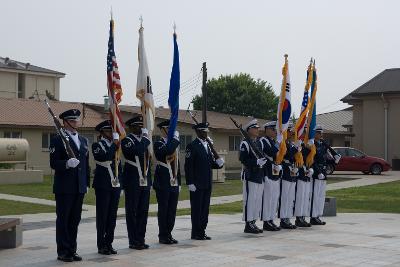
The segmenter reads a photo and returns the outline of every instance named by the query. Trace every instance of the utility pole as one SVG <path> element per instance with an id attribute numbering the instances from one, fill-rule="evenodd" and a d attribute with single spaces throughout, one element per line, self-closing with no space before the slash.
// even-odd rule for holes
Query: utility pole
<path id="1" fill-rule="evenodd" d="M 202 121 L 203 123 L 207 122 L 207 90 L 206 86 L 207 78 L 207 71 L 206 62 L 203 62 L 202 71 L 203 76 L 202 87 L 202 94 L 203 98 L 202 111 Z"/>

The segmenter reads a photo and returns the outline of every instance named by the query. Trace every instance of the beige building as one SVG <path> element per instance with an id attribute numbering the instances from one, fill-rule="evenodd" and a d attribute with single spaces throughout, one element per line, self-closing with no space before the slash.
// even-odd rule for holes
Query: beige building
<path id="1" fill-rule="evenodd" d="M 349 94 L 341 100 L 353 106 L 352 132 L 355 134 L 352 140 L 352 146 L 361 150 L 369 155 L 384 158 L 391 164 L 393 159 L 400 159 L 400 144 L 399 140 L 400 134 L 400 125 L 399 121 L 400 115 L 400 68 L 394 69 L 387 69 L 382 72 Z"/>
<path id="2" fill-rule="evenodd" d="M 52 96 L 54 99 L 59 100 L 60 90 L 60 78 L 66 77 L 64 73 L 59 72 L 35 66 L 28 63 L 24 63 L 6 58 L 0 57 L 0 97 L 5 98 L 26 98 L 42 99 L 47 96 L 47 97 Z"/>

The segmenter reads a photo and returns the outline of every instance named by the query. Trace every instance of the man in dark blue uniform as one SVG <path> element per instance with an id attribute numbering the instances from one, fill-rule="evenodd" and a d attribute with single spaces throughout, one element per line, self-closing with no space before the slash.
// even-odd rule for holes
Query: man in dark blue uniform
<path id="1" fill-rule="evenodd" d="M 212 237 L 207 236 L 205 232 L 208 222 L 209 209 L 212 187 L 212 169 L 218 169 L 223 167 L 224 162 L 222 158 L 216 158 L 212 152 L 212 142 L 207 135 L 209 131 L 208 127 L 208 123 L 199 123 L 192 127 L 196 132 L 197 138 L 189 144 L 187 145 L 186 150 L 185 169 L 186 183 L 188 186 L 190 192 L 191 214 L 192 229 L 191 234 L 191 238 L 197 240 L 210 240 Z"/>
<path id="2" fill-rule="evenodd" d="M 118 133 L 113 133 L 110 119 L 98 124 L 95 129 L 101 134 L 98 142 L 92 144 L 92 150 L 93 156 L 96 162 L 96 166 L 93 184 L 93 188 L 95 188 L 96 200 L 96 220 L 98 253 L 104 255 L 117 254 L 117 251 L 111 246 L 114 239 L 114 232 L 116 224 L 117 213 L 121 190 L 118 177 L 122 170 L 120 162 L 118 162 L 118 173 L 116 173 L 115 164 L 116 152 L 119 146 L 119 137 Z"/>
<path id="3" fill-rule="evenodd" d="M 81 218 L 82 207 L 84 196 L 90 184 L 90 177 L 88 145 L 87 139 L 79 135 L 77 131 L 77 126 L 81 112 L 76 109 L 71 109 L 60 114 L 59 118 L 63 120 L 63 124 L 68 138 L 68 141 L 76 157 L 77 158 L 69 158 L 66 151 L 64 144 L 60 136 L 55 136 L 50 143 L 50 167 L 55 170 L 54 178 L 53 193 L 55 194 L 57 219 L 56 220 L 56 236 L 58 260 L 68 262 L 83 260 L 77 253 L 77 238 L 78 228 Z"/>
<path id="4" fill-rule="evenodd" d="M 314 157 L 314 162 L 313 167 L 314 171 L 311 192 L 312 190 L 311 201 L 310 223 L 313 225 L 324 225 L 327 223 L 318 218 L 323 215 L 324 203 L 325 203 L 326 183 L 326 159 L 329 151 L 334 158 L 336 163 L 338 163 L 341 157 L 338 153 L 337 153 L 324 141 L 322 137 L 323 133 L 323 129 L 320 125 L 316 125 L 315 130 L 315 139 L 316 153 Z"/>
<path id="5" fill-rule="evenodd" d="M 129 126 L 130 133 L 121 142 L 122 151 L 125 158 L 125 163 L 122 178 L 122 183 L 125 194 L 125 201 L 126 219 L 129 243 L 129 248 L 140 250 L 149 248 L 149 245 L 145 243 L 145 236 L 147 223 L 151 183 L 150 157 L 149 146 L 151 142 L 148 137 L 148 130 L 143 128 L 143 118 L 141 114 L 126 121 L 126 126 Z"/>
<path id="6" fill-rule="evenodd" d="M 263 232 L 263 230 L 257 227 L 256 222 L 260 218 L 261 214 L 264 185 L 264 173 L 263 166 L 267 163 L 267 158 L 259 158 L 251 147 L 248 140 L 244 139 L 240 145 L 240 150 L 239 159 L 242 164 L 241 180 L 243 181 L 243 221 L 245 221 L 244 233 L 258 234 Z M 251 120 L 242 128 L 249 133 L 248 134 L 252 142 L 261 150 L 261 143 L 257 139 L 259 132 L 259 127 L 256 119 Z"/>
<path id="7" fill-rule="evenodd" d="M 171 233 L 174 227 L 177 207 L 179 194 L 181 183 L 181 177 L 178 158 L 179 152 L 178 148 L 180 143 L 179 140 L 179 134 L 176 130 L 172 139 L 167 141 L 168 129 L 170 121 L 166 120 L 157 125 L 160 129 L 162 138 L 154 143 L 154 152 L 157 162 L 154 177 L 154 181 L 153 186 L 155 190 L 158 204 L 158 213 L 157 213 L 159 229 L 159 242 L 162 244 L 175 244 L 179 242 L 172 237 Z"/>
<path id="8" fill-rule="evenodd" d="M 276 121 L 271 121 L 264 124 L 264 128 L 265 136 L 260 138 L 261 146 L 262 150 L 266 156 L 268 160 L 264 167 L 264 173 L 265 177 L 261 218 L 263 221 L 263 229 L 267 231 L 279 231 L 280 227 L 273 222 L 277 215 L 277 210 L 280 193 L 280 179 L 282 175 L 282 166 L 275 163 L 276 159 L 276 156 L 279 150 L 279 144 L 275 140 L 277 134 L 276 127 Z"/>

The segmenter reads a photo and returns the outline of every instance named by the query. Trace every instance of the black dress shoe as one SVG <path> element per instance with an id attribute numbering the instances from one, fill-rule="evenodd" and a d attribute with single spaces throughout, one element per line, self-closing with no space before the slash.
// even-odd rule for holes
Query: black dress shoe
<path id="1" fill-rule="evenodd" d="M 98 254 L 105 255 L 111 255 L 111 253 L 109 249 L 107 248 L 100 248 L 102 249 L 98 249 Z"/>
<path id="2" fill-rule="evenodd" d="M 263 230 L 270 231 L 276 231 L 276 228 L 271 225 L 268 221 L 264 221 L 263 224 Z"/>
<path id="3" fill-rule="evenodd" d="M 303 221 L 301 217 L 297 217 L 295 221 L 295 225 L 298 227 L 309 227 L 307 222 L 304 221 L 304 219 Z"/>
<path id="4" fill-rule="evenodd" d="M 204 237 L 202 236 L 192 236 L 191 239 L 194 240 L 204 240 Z"/>
<path id="5" fill-rule="evenodd" d="M 280 226 L 281 228 L 286 229 L 296 229 L 297 227 L 291 223 L 289 219 L 287 218 L 283 219 L 281 219 Z"/>
<path id="6" fill-rule="evenodd" d="M 317 217 L 313 217 L 310 219 L 310 223 L 313 225 L 325 225 L 326 223 L 322 221 Z"/>
<path id="7" fill-rule="evenodd" d="M 172 243 L 174 244 L 178 244 L 178 241 L 172 237 L 169 238 Z"/>
<path id="8" fill-rule="evenodd" d="M 142 245 L 143 249 L 149 249 L 150 246 L 148 244 L 144 243 Z"/>
<path id="9" fill-rule="evenodd" d="M 246 222 L 245 229 L 244 228 L 244 233 L 257 234 L 261 233 L 254 227 L 254 225 L 250 222 Z"/>
<path id="10" fill-rule="evenodd" d="M 205 234 L 204 233 L 203 240 L 211 240 L 212 238 L 208 236 Z"/>
<path id="11" fill-rule="evenodd" d="M 73 256 L 67 255 L 60 255 L 57 257 L 57 261 L 58 260 L 65 262 L 72 262 L 74 261 Z"/>
<path id="12" fill-rule="evenodd" d="M 258 227 L 255 222 L 254 220 L 252 223 L 254 230 L 255 228 L 258 232 L 259 233 L 263 233 L 263 229 L 258 228 Z"/>
<path id="13" fill-rule="evenodd" d="M 159 241 L 160 244 L 165 244 L 167 245 L 174 244 L 171 239 L 167 238 L 160 238 Z"/>
<path id="14" fill-rule="evenodd" d="M 272 225 L 275 229 L 275 231 L 279 231 L 282 229 L 277 225 L 275 224 L 273 220 L 269 220 L 271 221 L 268 221 L 270 225 Z"/>
<path id="15" fill-rule="evenodd" d="M 110 253 L 115 255 L 116 253 L 117 255 L 117 251 L 111 246 L 113 245 L 109 245 L 108 248 L 108 249 L 110 252 Z"/>
<path id="16" fill-rule="evenodd" d="M 311 224 L 310 223 L 306 221 L 305 217 L 303 217 L 305 216 L 301 217 L 303 222 L 304 222 L 304 224 L 308 225 L 305 227 L 311 227 Z"/>
<path id="17" fill-rule="evenodd" d="M 80 256 L 76 253 L 75 252 L 72 256 L 74 261 L 82 261 L 82 257 Z"/>
<path id="18" fill-rule="evenodd" d="M 129 245 L 129 248 L 132 249 L 139 250 L 143 250 L 144 248 L 142 244 L 132 244 L 134 245 Z"/>

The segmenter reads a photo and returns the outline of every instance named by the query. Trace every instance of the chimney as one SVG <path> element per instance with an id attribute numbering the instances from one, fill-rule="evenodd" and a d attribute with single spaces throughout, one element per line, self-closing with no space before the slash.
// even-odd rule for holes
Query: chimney
<path id="1" fill-rule="evenodd" d="M 8 64 L 10 60 L 9 57 L 6 57 L 4 63 L 5 64 L 7 65 Z"/>
<path id="2" fill-rule="evenodd" d="M 30 63 L 26 63 L 25 65 L 25 69 L 29 69 Z"/>

